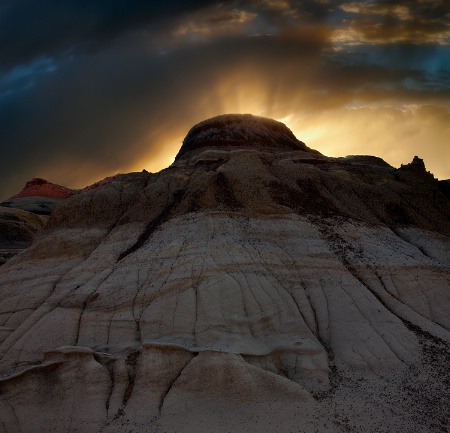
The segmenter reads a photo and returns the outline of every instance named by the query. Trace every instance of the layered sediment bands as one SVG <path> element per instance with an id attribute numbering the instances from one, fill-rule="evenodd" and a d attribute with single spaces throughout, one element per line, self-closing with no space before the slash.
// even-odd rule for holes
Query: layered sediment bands
<path id="1" fill-rule="evenodd" d="M 197 124 L 189 131 L 177 156 L 177 159 L 181 157 L 186 153 L 209 148 L 229 149 L 239 147 L 254 147 L 259 150 L 263 149 L 279 151 L 299 150 L 315 152 L 310 150 L 303 142 L 299 141 L 289 129 L 283 123 L 270 119 L 248 114 L 244 115 L 234 115 L 230 114 L 211 118 Z"/>
<path id="2" fill-rule="evenodd" d="M 449 221 L 450 203 L 439 182 L 427 173 L 396 170 L 374 157 L 334 159 L 306 150 L 244 146 L 188 148 L 171 167 L 157 174 L 140 173 L 118 176 L 100 188 L 73 196 L 54 212 L 46 229 L 28 250 L 0 267 L 0 432 L 50 431 L 221 432 L 231 431 L 364 432 L 411 431 L 442 432 L 448 419 L 448 371 L 450 334 L 449 293 L 450 284 Z"/>
<path id="3" fill-rule="evenodd" d="M 9 259 L 25 249 L 30 245 L 35 237 L 37 232 L 45 226 L 46 222 L 44 218 L 26 211 L 0 206 L 0 265 L 2 265 Z"/>

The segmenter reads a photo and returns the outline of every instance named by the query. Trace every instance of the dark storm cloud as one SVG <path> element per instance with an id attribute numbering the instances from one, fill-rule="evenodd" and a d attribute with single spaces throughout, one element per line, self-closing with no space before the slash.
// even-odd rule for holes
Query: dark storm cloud
<path id="1" fill-rule="evenodd" d="M 0 5 L 0 69 L 5 69 L 18 64 L 25 63 L 39 56 L 48 57 L 66 53 L 74 53 L 97 49 L 117 36 L 130 29 L 141 28 L 160 19 L 188 12 L 215 3 L 210 0 L 196 0 L 192 1 L 174 0 L 161 2 L 142 0 L 31 0 L 3 0 Z"/>
<path id="2" fill-rule="evenodd" d="M 194 123 L 203 119 L 205 107 L 198 104 L 206 99 L 208 108 L 217 114 L 223 110 L 223 95 L 214 91 L 224 76 L 238 76 L 236 84 L 252 82 L 257 74 L 272 76 L 276 82 L 285 82 L 280 91 L 286 93 L 295 71 L 299 79 L 312 73 L 311 69 L 320 62 L 320 53 L 324 40 L 322 33 L 306 32 L 302 34 L 288 34 L 280 38 L 267 37 L 225 38 L 213 44 L 194 44 L 177 48 L 164 55 L 157 53 L 149 54 L 142 48 L 148 44 L 145 35 L 134 35 L 114 47 L 92 56 L 87 55 L 61 61 L 57 70 L 41 76 L 32 88 L 0 98 L 0 129 L 3 143 L 11 143 L 2 154 L 0 170 L 6 179 L 10 176 L 14 179 L 17 170 L 30 176 L 33 167 L 48 167 L 55 163 L 61 153 L 67 160 L 80 161 L 87 158 L 104 173 L 126 165 L 135 160 L 153 144 L 157 144 L 171 131 L 175 130 L 183 136 Z M 286 59 L 291 59 L 292 65 L 286 65 Z"/>

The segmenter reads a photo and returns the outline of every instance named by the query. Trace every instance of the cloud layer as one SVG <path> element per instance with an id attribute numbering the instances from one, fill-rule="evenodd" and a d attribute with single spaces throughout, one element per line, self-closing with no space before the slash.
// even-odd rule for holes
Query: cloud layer
<path id="1" fill-rule="evenodd" d="M 229 112 L 248 112 L 284 120 L 301 140 L 327 154 L 370 153 L 383 157 L 392 164 L 410 161 L 415 153 L 424 158 L 428 168 L 440 177 L 450 178 L 447 149 L 450 99 L 450 68 L 449 11 L 446 2 L 363 2 L 273 0 L 169 2 L 167 6 L 143 1 L 112 2 L 57 1 L 6 0 L 0 4 L 0 45 L 8 48 L 0 52 L 0 174 L 0 199 L 13 194 L 31 177 L 38 176 L 73 187 L 81 187 L 113 173 L 145 169 L 155 171 L 169 165 L 189 128 L 206 117 Z"/>

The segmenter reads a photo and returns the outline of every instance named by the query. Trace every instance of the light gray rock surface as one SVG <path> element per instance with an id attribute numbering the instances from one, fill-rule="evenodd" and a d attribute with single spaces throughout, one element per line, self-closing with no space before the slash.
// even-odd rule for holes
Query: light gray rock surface
<path id="1" fill-rule="evenodd" d="M 275 133 L 268 146 L 260 143 L 271 130 L 284 131 L 277 122 L 247 118 L 229 116 L 203 123 L 200 138 L 191 132 L 173 166 L 158 173 L 134 173 L 118 176 L 100 189 L 71 196 L 58 207 L 32 246 L 0 268 L 0 432 L 313 432 L 442 432 L 449 428 L 450 260 L 450 201 L 447 190 L 425 170 L 396 169 L 371 157 L 328 158 L 300 143 L 297 151 L 289 134 L 288 144 Z M 217 133 L 217 124 L 230 129 Z M 235 144 L 223 145 L 223 136 Z M 242 142 L 242 123 L 247 129 Z"/>
<path id="2" fill-rule="evenodd" d="M 12 198 L 0 203 L 0 206 L 5 207 L 16 209 L 20 209 L 29 212 L 39 215 L 47 216 L 51 214 L 56 207 L 64 200 L 64 198 L 54 197 L 28 196 L 30 197 L 24 197 Z"/>

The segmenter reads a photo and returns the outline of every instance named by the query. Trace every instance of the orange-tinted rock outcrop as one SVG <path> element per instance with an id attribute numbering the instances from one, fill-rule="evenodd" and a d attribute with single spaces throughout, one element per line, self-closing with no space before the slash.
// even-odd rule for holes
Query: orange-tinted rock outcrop
<path id="1" fill-rule="evenodd" d="M 18 198 L 29 197 L 44 197 L 61 198 L 65 198 L 69 197 L 75 193 L 75 191 L 60 185 L 49 182 L 47 180 L 40 178 L 34 178 L 27 182 L 23 189 L 17 194 L 9 198 L 9 200 Z"/>

